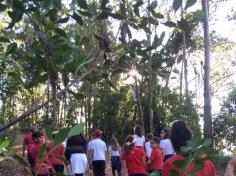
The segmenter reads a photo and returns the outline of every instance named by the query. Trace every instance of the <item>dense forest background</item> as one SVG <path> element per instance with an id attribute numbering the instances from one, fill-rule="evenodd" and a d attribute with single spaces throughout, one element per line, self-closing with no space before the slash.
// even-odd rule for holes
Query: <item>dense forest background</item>
<path id="1" fill-rule="evenodd" d="M 192 128 L 195 134 L 203 134 L 214 139 L 214 146 L 219 152 L 236 153 L 236 89 L 235 85 L 236 63 L 236 57 L 235 37 L 231 36 L 229 31 L 225 30 L 229 35 L 220 35 L 214 28 L 219 21 L 219 15 L 230 25 L 235 25 L 236 15 L 236 7 L 233 0 L 211 0 L 207 1 L 187 0 L 167 0 L 163 1 L 143 0 L 134 1 L 124 0 L 73 0 L 69 1 L 53 0 L 0 0 L 0 114 L 0 130 L 3 134 L 9 128 L 14 131 L 22 131 L 31 126 L 43 126 L 48 123 L 54 131 L 80 123 L 85 123 L 85 131 L 88 136 L 93 128 L 100 127 L 104 132 L 104 138 L 107 142 L 112 134 L 122 143 L 126 134 L 132 134 L 135 124 L 142 124 L 146 132 L 153 132 L 158 136 L 163 127 L 168 126 L 173 120 L 180 119 L 187 121 Z M 206 47 L 210 48 L 208 52 L 211 65 L 206 66 Z M 212 98 L 213 111 L 204 104 Z M 209 42 L 206 44 L 206 25 L 209 26 Z M 230 9 L 224 9 L 225 14 L 219 14 L 222 10 L 222 5 Z M 205 86 L 209 87 L 208 98 L 206 92 Z M 207 76 L 211 79 L 210 83 L 206 84 Z M 207 9 L 203 9 L 205 1 Z M 225 29 L 230 26 L 220 26 Z"/>

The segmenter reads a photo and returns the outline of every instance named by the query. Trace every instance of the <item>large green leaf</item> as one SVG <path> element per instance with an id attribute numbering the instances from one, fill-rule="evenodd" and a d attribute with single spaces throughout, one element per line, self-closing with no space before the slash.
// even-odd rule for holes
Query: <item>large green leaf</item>
<path id="1" fill-rule="evenodd" d="M 1 143 L 0 144 L 0 148 L 6 148 L 10 145 L 11 141 L 7 139 L 6 139 Z"/>
<path id="2" fill-rule="evenodd" d="M 176 11 L 180 8 L 182 4 L 182 0 L 174 0 L 173 4 L 173 8 L 175 12 Z"/>
<path id="3" fill-rule="evenodd" d="M 82 26 L 83 24 L 83 20 L 81 16 L 79 16 L 75 11 L 71 17 L 75 20 L 76 20 L 77 23 Z"/>
<path id="4" fill-rule="evenodd" d="M 52 134 L 52 128 L 47 124 L 43 126 L 45 130 L 47 136 L 51 141 L 53 139 Z"/>
<path id="5" fill-rule="evenodd" d="M 121 20 L 124 19 L 124 16 L 123 16 L 119 14 L 117 14 L 111 13 L 110 15 L 112 18 Z"/>
<path id="6" fill-rule="evenodd" d="M 57 145 L 62 143 L 67 137 L 70 131 L 70 128 L 64 128 L 60 130 L 55 136 L 54 145 Z"/>
<path id="7" fill-rule="evenodd" d="M 101 9 L 104 9 L 102 10 L 106 9 L 106 6 L 108 2 L 109 4 L 109 0 L 101 0 Z"/>
<path id="8" fill-rule="evenodd" d="M 90 11 L 85 11 L 79 10 L 79 13 L 84 16 L 91 17 L 92 17 L 92 13 L 88 12 Z"/>
<path id="9" fill-rule="evenodd" d="M 84 124 L 82 123 L 80 124 L 75 125 L 73 128 L 71 128 L 67 136 L 68 138 L 75 135 L 79 134 L 83 131 L 84 127 Z"/>
<path id="10" fill-rule="evenodd" d="M 104 20 L 108 18 L 110 14 L 110 12 L 106 10 L 104 10 L 98 15 L 97 19 Z"/>
<path id="11" fill-rule="evenodd" d="M 46 144 L 43 144 L 40 148 L 38 152 L 38 158 L 40 159 L 44 159 L 46 155 L 45 153 L 47 149 L 47 148 Z"/>
<path id="12" fill-rule="evenodd" d="M 164 26 L 172 27 L 176 27 L 176 23 L 175 23 L 171 21 L 168 21 L 162 24 L 166 25 Z"/>
<path id="13" fill-rule="evenodd" d="M 78 0 L 78 5 L 83 9 L 88 9 L 88 5 L 86 1 L 87 0 Z"/>
<path id="14" fill-rule="evenodd" d="M 66 38 L 67 38 L 67 35 L 65 31 L 59 28 L 56 28 L 54 29 L 56 33 Z"/>
<path id="15" fill-rule="evenodd" d="M 197 1 L 198 0 L 187 0 L 185 8 L 186 9 L 194 5 Z"/>
<path id="16" fill-rule="evenodd" d="M 57 23 L 64 23 L 68 22 L 69 18 L 70 17 L 64 17 L 66 18 L 62 18 L 57 21 Z"/>

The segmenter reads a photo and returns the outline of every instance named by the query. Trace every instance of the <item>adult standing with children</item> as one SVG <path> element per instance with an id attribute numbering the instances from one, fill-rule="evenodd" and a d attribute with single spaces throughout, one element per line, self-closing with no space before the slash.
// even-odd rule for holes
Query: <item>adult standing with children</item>
<path id="1" fill-rule="evenodd" d="M 95 129 L 94 134 L 93 132 L 94 139 L 91 140 L 88 145 L 88 156 L 89 164 L 91 160 L 92 161 L 94 176 L 105 176 L 105 168 L 106 162 L 105 164 L 107 148 L 105 142 L 101 139 L 102 133 L 102 132 L 99 128 Z"/>

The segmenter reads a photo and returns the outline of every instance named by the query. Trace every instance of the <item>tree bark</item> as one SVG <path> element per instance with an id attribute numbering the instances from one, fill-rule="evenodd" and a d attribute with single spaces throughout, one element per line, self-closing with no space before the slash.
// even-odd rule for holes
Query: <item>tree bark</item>
<path id="1" fill-rule="evenodd" d="M 204 137 L 207 138 L 212 138 L 212 125 L 211 106 L 210 87 L 210 41 L 208 17 L 209 13 L 208 12 L 208 0 L 202 0 L 202 9 L 205 15 L 204 18 L 204 44 L 205 52 L 204 50 L 205 55 L 204 76 Z"/>

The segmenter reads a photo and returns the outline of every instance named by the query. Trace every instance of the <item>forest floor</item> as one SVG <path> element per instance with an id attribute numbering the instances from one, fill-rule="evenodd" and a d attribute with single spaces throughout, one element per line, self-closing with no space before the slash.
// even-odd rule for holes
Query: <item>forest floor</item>
<path id="1" fill-rule="evenodd" d="M 22 165 L 17 161 L 10 157 L 6 157 L 1 160 L 0 161 L 0 176 L 29 176 L 33 175 L 31 174 L 25 169 L 23 165 Z M 17 154 L 21 155 L 22 153 L 22 149 L 23 135 L 19 135 L 15 138 L 14 142 L 13 147 Z M 109 176 L 111 176 L 111 168 L 109 167 L 107 167 L 106 171 L 106 175 Z M 92 170 L 90 170 L 88 174 L 85 175 L 89 176 L 92 176 Z"/>

